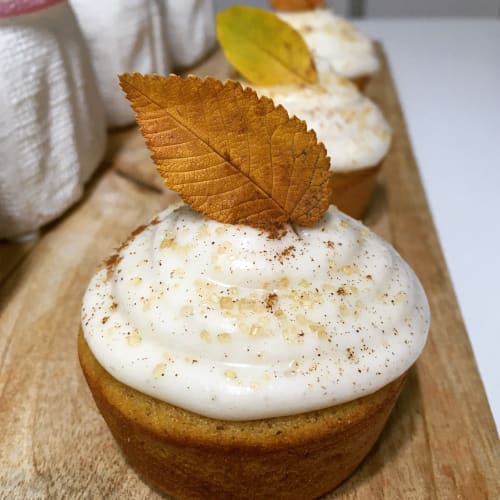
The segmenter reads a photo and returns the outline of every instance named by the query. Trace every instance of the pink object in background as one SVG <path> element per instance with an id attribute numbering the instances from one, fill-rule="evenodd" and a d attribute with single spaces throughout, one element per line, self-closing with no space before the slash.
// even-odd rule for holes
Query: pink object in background
<path id="1" fill-rule="evenodd" d="M 49 7 L 58 3 L 61 3 L 66 0 L 5 0 L 0 2 L 0 17 L 7 17 L 30 13 Z"/>

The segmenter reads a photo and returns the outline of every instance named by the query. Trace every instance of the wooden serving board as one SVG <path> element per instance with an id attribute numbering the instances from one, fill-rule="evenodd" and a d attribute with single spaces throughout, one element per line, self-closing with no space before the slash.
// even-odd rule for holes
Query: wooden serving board
<path id="1" fill-rule="evenodd" d="M 103 166 L 88 187 L 83 200 L 62 218 L 45 229 L 37 242 L 15 246 L 3 244 L 0 248 L 0 498 L 19 498 L 152 499 L 161 497 L 144 483 L 126 463 L 94 404 L 83 378 L 77 360 L 76 339 L 80 321 L 80 303 L 87 283 L 98 265 L 132 230 L 169 202 L 168 197 L 158 188 L 130 180 L 126 170 L 148 161 L 135 131 L 130 130 L 112 135 L 110 154 L 118 170 Z M 429 498 L 500 499 L 499 472 L 499 441 L 443 257 L 411 149 L 398 99 L 388 68 L 385 64 L 366 92 L 382 107 L 395 131 L 394 143 L 383 169 L 383 176 L 366 218 L 369 226 L 389 240 L 415 269 L 427 292 L 432 312 L 432 329 L 426 349 L 414 368 L 380 441 L 355 474 L 327 498 L 358 499 L 425 499 Z M 221 62 L 218 56 L 210 62 L 218 72 Z"/>

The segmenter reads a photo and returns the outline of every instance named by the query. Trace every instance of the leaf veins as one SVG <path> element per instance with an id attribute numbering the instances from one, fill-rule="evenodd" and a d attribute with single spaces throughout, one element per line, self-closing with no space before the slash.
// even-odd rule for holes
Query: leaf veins
<path id="1" fill-rule="evenodd" d="M 318 142 L 315 133 L 306 129 L 306 123 L 294 117 L 290 119 L 284 107 L 276 107 L 270 99 L 263 97 L 233 81 L 223 83 L 213 78 L 202 79 L 195 77 L 183 79 L 175 75 L 167 77 L 126 73 L 120 76 L 120 83 L 137 114 L 137 119 L 158 170 L 168 187 L 178 192 L 189 205 L 206 216 L 223 223 L 244 224 L 256 227 L 275 227 L 289 222 L 304 226 L 311 226 L 320 219 L 328 207 L 331 188 L 329 162 L 324 145 Z"/>

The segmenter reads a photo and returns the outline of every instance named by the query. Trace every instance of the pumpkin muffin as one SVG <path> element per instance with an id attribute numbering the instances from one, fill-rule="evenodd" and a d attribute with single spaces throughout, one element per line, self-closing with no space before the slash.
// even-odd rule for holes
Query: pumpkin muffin
<path id="1" fill-rule="evenodd" d="M 99 409 L 129 462 L 158 490 L 178 498 L 314 498 L 331 490 L 348 476 L 364 458 L 379 435 L 396 400 L 407 372 L 424 346 L 430 322 L 426 298 L 418 279 L 394 249 L 358 222 L 331 206 L 315 226 L 289 229 L 277 239 L 247 225 L 216 223 L 182 204 L 168 208 L 134 233 L 92 278 L 83 300 L 82 325 L 78 345 L 81 366 Z"/>
<path id="2" fill-rule="evenodd" d="M 269 97 L 277 104 L 283 105 L 288 113 L 306 121 L 308 127 L 314 130 L 318 138 L 325 146 L 330 159 L 330 167 L 333 173 L 332 179 L 333 187 L 331 195 L 331 203 L 354 218 L 361 218 L 366 210 L 376 185 L 377 177 L 390 146 L 392 133 L 390 127 L 379 108 L 369 99 L 360 93 L 352 83 L 345 79 L 332 74 L 320 74 L 319 84 L 299 86 L 289 86 L 253 87 L 259 94 Z"/>

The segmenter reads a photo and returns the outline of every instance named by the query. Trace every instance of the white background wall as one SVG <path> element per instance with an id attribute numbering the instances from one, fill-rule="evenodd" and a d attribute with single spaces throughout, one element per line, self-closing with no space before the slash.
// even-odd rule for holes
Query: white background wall
<path id="1" fill-rule="evenodd" d="M 485 17 L 500 16 L 500 0 L 327 0 L 328 4 L 332 6 L 339 15 L 349 16 L 353 14 L 365 17 L 431 17 L 438 16 L 461 17 Z M 231 5 L 242 4 L 264 7 L 269 7 L 268 0 L 215 0 L 216 9 L 221 10 Z"/>

